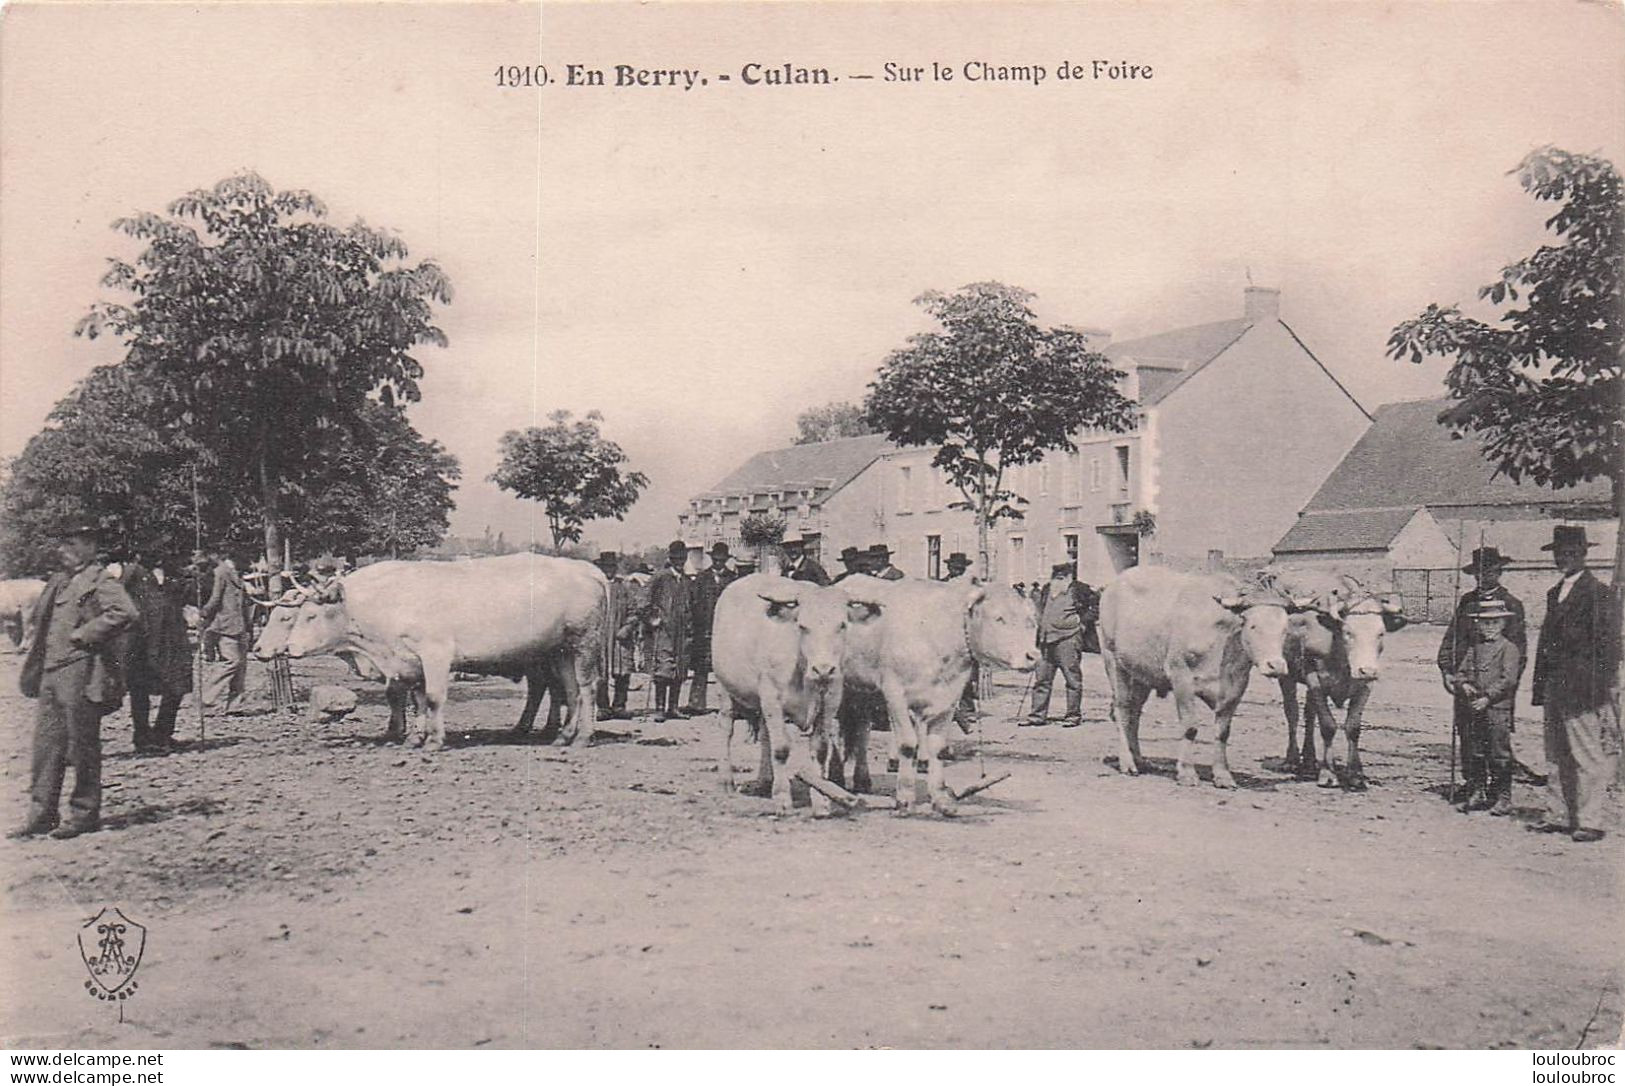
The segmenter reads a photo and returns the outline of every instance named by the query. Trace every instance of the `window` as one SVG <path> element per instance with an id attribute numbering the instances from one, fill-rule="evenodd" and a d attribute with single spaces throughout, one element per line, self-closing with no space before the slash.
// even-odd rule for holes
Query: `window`
<path id="1" fill-rule="evenodd" d="M 926 540 L 927 557 L 926 568 L 926 575 L 929 579 L 936 580 L 941 578 L 941 535 L 927 535 Z"/>
<path id="2" fill-rule="evenodd" d="M 1007 573 L 1010 580 L 1024 582 L 1029 579 L 1027 572 L 1024 536 L 1010 536 L 1009 541 L 1009 561 Z"/>
<path id="3" fill-rule="evenodd" d="M 1048 496 L 1050 488 L 1050 464 L 1046 461 L 1039 464 L 1039 474 L 1038 489 L 1040 496 Z"/>
<path id="4" fill-rule="evenodd" d="M 1067 533 L 1063 537 L 1067 560 L 1076 566 L 1079 554 L 1079 535 L 1074 533 Z"/>
<path id="5" fill-rule="evenodd" d="M 1097 493 L 1102 487 L 1103 483 L 1103 476 L 1101 460 L 1097 455 L 1091 459 L 1090 490 Z"/>
<path id="6" fill-rule="evenodd" d="M 1126 445 L 1119 445 L 1114 447 L 1116 459 L 1117 475 L 1116 481 L 1117 489 L 1120 494 L 1127 494 L 1130 484 L 1130 448 Z"/>
<path id="7" fill-rule="evenodd" d="M 1067 454 L 1066 467 L 1065 487 L 1066 505 L 1077 505 L 1081 503 L 1083 486 L 1082 475 L 1082 460 L 1080 451 L 1075 450 Z"/>
<path id="8" fill-rule="evenodd" d="M 907 513 L 911 511 L 910 503 L 912 496 L 912 468 L 908 466 L 900 466 L 897 500 L 897 512 L 902 513 Z"/>

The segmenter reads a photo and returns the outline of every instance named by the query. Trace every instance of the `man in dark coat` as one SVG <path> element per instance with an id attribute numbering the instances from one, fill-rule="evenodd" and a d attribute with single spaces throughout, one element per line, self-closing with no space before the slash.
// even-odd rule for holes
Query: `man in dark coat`
<path id="1" fill-rule="evenodd" d="M 1454 722 L 1459 738 L 1467 790 L 1458 805 L 1462 813 L 1489 808 L 1493 815 L 1506 816 L 1512 813 L 1511 792 L 1514 761 L 1510 738 L 1514 728 L 1514 700 L 1523 665 L 1520 651 L 1503 633 L 1514 612 L 1499 599 L 1481 602 L 1471 616 L 1474 624 L 1470 642 L 1447 635 L 1447 644 L 1456 660 L 1445 676 L 1445 686 L 1455 695 Z"/>
<path id="2" fill-rule="evenodd" d="M 130 699 L 130 712 L 134 728 L 133 744 L 138 752 L 166 752 L 172 749 L 174 729 L 182 698 L 193 690 L 193 657 L 184 615 L 185 589 L 160 563 L 150 572 L 134 559 L 124 563 L 119 580 L 138 610 L 141 617 L 128 628 L 125 637 L 125 677 Z M 155 726 L 151 724 L 151 698 L 155 694 L 160 698 Z"/>
<path id="3" fill-rule="evenodd" d="M 1614 592 L 1586 571 L 1586 551 L 1590 546 L 1583 525 L 1556 525 L 1552 542 L 1541 549 L 1552 552 L 1562 580 L 1548 591 L 1547 608 L 1536 649 L 1532 685 L 1533 703 L 1545 708 L 1545 749 L 1549 772 L 1546 819 L 1531 828 L 1541 832 L 1569 832 L 1576 842 L 1597 841 L 1604 835 L 1608 789 L 1616 782 L 1621 744 L 1618 702 L 1619 633 Z"/>
<path id="4" fill-rule="evenodd" d="M 687 556 L 687 547 L 682 541 L 674 541 L 669 545 L 667 562 L 650 584 L 647 625 L 651 628 L 651 653 L 650 668 L 655 697 L 655 722 L 659 723 L 679 714 L 679 696 L 687 666 L 691 628 L 691 585 L 683 570 Z"/>
<path id="5" fill-rule="evenodd" d="M 719 543 L 712 549 L 713 563 L 697 571 L 690 582 L 690 624 L 689 667 L 691 675 L 690 694 L 683 714 L 690 716 L 702 715 L 708 712 L 707 695 L 708 679 L 711 668 L 711 636 L 715 608 L 725 583 L 720 577 L 717 562 L 717 548 L 721 548 L 721 560 L 725 562 L 728 556 L 726 545 Z"/>
<path id="6" fill-rule="evenodd" d="M 620 556 L 611 550 L 600 553 L 595 563 L 608 579 L 608 611 L 602 646 L 604 673 L 597 692 L 597 705 L 605 719 L 628 719 L 627 702 L 631 675 L 635 668 L 635 645 L 640 619 L 631 585 L 619 572 Z"/>
<path id="7" fill-rule="evenodd" d="M 969 732 L 975 723 L 980 676 L 979 662 L 973 658 L 970 678 L 967 682 L 955 711 L 955 719 L 962 729 Z M 944 580 L 950 582 L 964 578 L 971 564 L 967 555 L 962 552 L 952 552 L 946 560 L 947 574 Z"/>
<path id="8" fill-rule="evenodd" d="M 834 584 L 839 583 L 851 577 L 864 572 L 864 559 L 863 552 L 855 546 L 847 546 L 840 551 L 839 559 L 844 570 L 835 576 L 830 583 Z"/>
<path id="9" fill-rule="evenodd" d="M 1082 723 L 1081 712 L 1082 685 L 1081 658 L 1087 634 L 1098 620 L 1098 596 L 1087 586 L 1075 580 L 1075 567 L 1069 561 L 1053 565 L 1051 579 L 1041 590 L 1035 603 L 1038 619 L 1037 643 L 1040 659 L 1034 678 L 1030 710 L 1024 726 L 1041 726 L 1048 723 L 1048 711 L 1054 675 L 1060 669 L 1067 687 L 1067 704 L 1063 727 L 1075 727 Z"/>
<path id="10" fill-rule="evenodd" d="M 867 550 L 869 568 L 865 571 L 871 575 L 883 580 L 901 580 L 907 576 L 890 562 L 892 551 L 885 543 L 872 544 Z"/>
<path id="11" fill-rule="evenodd" d="M 1521 601 L 1500 583 L 1503 571 L 1513 560 L 1502 555 L 1496 547 L 1481 547 L 1473 551 L 1472 560 L 1461 569 L 1475 577 L 1476 587 L 1463 594 L 1458 603 L 1452 624 L 1446 632 L 1435 661 L 1442 676 L 1450 674 L 1456 664 L 1451 655 L 1472 644 L 1474 636 L 1474 614 L 1489 603 L 1503 604 L 1511 613 L 1501 634 L 1517 648 L 1521 658 L 1527 659 L 1527 638 L 1525 622 L 1525 609 Z"/>
<path id="12" fill-rule="evenodd" d="M 31 803 L 27 821 L 9 835 L 15 839 L 46 834 L 61 840 L 97 830 L 100 824 L 101 788 L 101 719 L 123 700 L 124 686 L 120 667 L 118 634 L 138 617 L 135 606 L 120 584 L 96 561 L 98 529 L 83 522 L 64 531 L 58 553 L 64 569 L 51 578 L 35 606 L 32 619 L 37 634 L 22 669 L 20 684 L 23 695 L 38 699 L 31 767 Z M 67 822 L 60 822 L 59 804 L 66 769 L 71 763 L 75 777 Z"/>
<path id="13" fill-rule="evenodd" d="M 786 533 L 781 542 L 785 557 L 784 575 L 794 580 L 810 581 L 821 586 L 828 586 L 832 582 L 828 574 L 816 560 L 806 554 L 804 538 L 799 531 L 792 530 Z"/>

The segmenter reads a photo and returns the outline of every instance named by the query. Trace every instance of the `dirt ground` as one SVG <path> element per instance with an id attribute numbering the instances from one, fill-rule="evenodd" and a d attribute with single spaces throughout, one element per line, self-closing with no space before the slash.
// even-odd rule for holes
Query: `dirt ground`
<path id="1" fill-rule="evenodd" d="M 1179 789 L 1171 777 L 1177 738 L 1171 701 L 1152 701 L 1143 732 L 1153 773 L 1125 779 L 1102 759 L 1117 752 L 1098 657 L 1086 658 L 1084 727 L 1015 728 L 1025 677 L 1005 674 L 984 719 L 985 769 L 1011 779 L 965 802 L 957 819 L 872 809 L 826 820 L 774 817 L 769 800 L 724 794 L 717 773 L 719 720 L 606 722 L 588 749 L 565 751 L 510 737 L 522 689 L 499 679 L 455 684 L 447 750 L 432 756 L 385 743 L 381 690 L 361 684 L 362 708 L 341 724 L 316 726 L 263 714 L 212 721 L 205 743 L 184 714 L 182 753 L 137 758 L 124 712 L 105 722 L 106 831 L 71 841 L 0 842 L 0 1041 L 11 1047 L 1080 1047 L 1562 1047 L 1616 1043 L 1621 1029 L 1620 838 L 1589 845 L 1523 831 L 1540 804 L 1535 787 L 1520 780 L 1518 820 L 1456 815 L 1441 799 L 1448 767 L 1447 703 L 1429 663 L 1438 632 L 1415 627 L 1391 638 L 1363 745 L 1369 792 L 1326 791 L 1278 771 L 1285 733 L 1275 686 L 1255 676 L 1231 746 L 1239 790 Z M 107 904 L 148 928 L 136 996 L 119 1008 L 86 996 L 77 928 Z M 16 695 L 17 656 L 0 658 L 0 816 L 9 828 L 24 817 L 32 704 Z M 1516 739 L 1521 761 L 1541 770 L 1539 724 L 1526 708 Z M 298 664 L 299 685 L 342 677 L 335 660 Z M 974 757 L 948 767 L 963 786 L 980 772 Z M 871 754 L 884 789 L 884 744 Z"/>

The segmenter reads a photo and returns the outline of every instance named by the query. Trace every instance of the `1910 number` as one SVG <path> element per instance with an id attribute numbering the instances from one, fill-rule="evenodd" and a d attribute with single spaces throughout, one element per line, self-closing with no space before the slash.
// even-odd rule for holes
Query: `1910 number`
<path id="1" fill-rule="evenodd" d="M 501 87 L 537 87 L 546 85 L 549 81 L 549 75 L 544 65 L 538 64 L 533 66 L 511 65 L 499 66 L 494 73 L 497 85 Z"/>

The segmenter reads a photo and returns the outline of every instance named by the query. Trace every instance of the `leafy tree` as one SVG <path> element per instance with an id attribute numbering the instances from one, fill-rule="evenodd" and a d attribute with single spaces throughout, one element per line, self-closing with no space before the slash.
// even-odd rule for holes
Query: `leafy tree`
<path id="1" fill-rule="evenodd" d="M 1102 354 L 1089 350 L 1084 334 L 1065 327 L 1041 329 L 1029 305 L 1034 296 L 1024 289 L 985 281 L 948 293 L 929 291 L 915 301 L 935 319 L 940 328 L 914 336 L 886 359 L 871 387 L 864 409 L 898 445 L 939 445 L 933 464 L 941 468 L 965 498 L 951 507 L 974 511 L 978 530 L 979 568 L 984 579 L 990 576 L 988 529 L 1001 518 L 1020 518 L 1024 498 L 1003 486 L 1006 468 L 1039 461 L 1048 451 L 1075 449 L 1071 435 L 1083 428 L 1123 431 L 1134 423 L 1134 404 L 1119 391 L 1120 374 Z"/>
<path id="2" fill-rule="evenodd" d="M 0 563 L 8 576 L 45 573 L 56 567 L 54 535 L 72 519 L 87 517 L 102 524 L 112 544 L 173 560 L 188 555 L 195 543 L 191 464 L 195 452 L 183 439 L 165 441 L 142 418 L 139 392 L 119 366 L 97 368 L 52 410 L 46 425 L 8 465 L 0 492 Z M 212 494 L 204 513 L 215 528 L 232 516 L 230 502 Z"/>
<path id="3" fill-rule="evenodd" d="M 801 413 L 797 419 L 798 432 L 794 444 L 798 445 L 822 442 L 847 437 L 862 436 L 878 432 L 878 428 L 866 415 L 861 406 L 840 400 Z"/>
<path id="4" fill-rule="evenodd" d="M 1622 512 L 1621 362 L 1625 347 L 1622 337 L 1621 273 L 1625 258 L 1625 211 L 1619 174 L 1610 161 L 1546 146 L 1529 154 L 1514 170 L 1522 187 L 1536 199 L 1559 204 L 1545 225 L 1560 240 L 1501 270 L 1498 280 L 1480 289 L 1479 297 L 1505 309 L 1495 324 L 1465 316 L 1457 307 L 1433 305 L 1395 328 L 1387 345 L 1391 357 L 1420 363 L 1425 354 L 1453 358 L 1445 383 L 1456 403 L 1439 417 L 1459 435 L 1470 430 L 1481 437 L 1485 455 L 1497 473 L 1560 489 L 1598 478 L 1611 479 L 1615 516 Z M 1625 538 L 1616 551 L 1615 584 L 1625 583 Z"/>
<path id="5" fill-rule="evenodd" d="M 176 199 L 163 215 L 143 213 L 115 221 L 114 228 L 145 244 L 133 262 L 113 258 L 102 285 L 131 294 L 128 303 L 97 302 L 77 327 L 81 335 L 115 334 L 126 346 L 125 364 L 152 392 L 152 408 L 166 433 L 185 433 L 196 446 L 202 471 L 254 497 L 262 524 L 264 550 L 272 563 L 280 562 L 285 490 L 306 450 L 321 443 L 326 430 L 355 420 L 372 394 L 388 405 L 418 400 L 422 368 L 411 351 L 423 343 L 445 346 L 445 335 L 432 322 L 431 304 L 450 302 L 451 285 L 435 262 L 406 263 L 407 249 L 397 237 L 359 222 L 343 230 L 326 222 L 326 208 L 316 196 L 302 190 L 276 192 L 264 179 L 249 171 Z"/>
<path id="6" fill-rule="evenodd" d="M 448 531 L 456 480 L 462 476 L 459 463 L 439 442 L 423 439 L 407 418 L 402 408 L 368 400 L 352 425 L 326 430 L 324 444 L 310 450 L 285 503 L 299 550 L 325 549 L 340 554 L 398 557 L 437 545 Z"/>
<path id="7" fill-rule="evenodd" d="M 606 518 L 622 519 L 649 481 L 641 472 L 621 470 L 628 458 L 620 447 L 602 436 L 599 425 L 603 417 L 599 411 L 589 411 L 585 417 L 574 422 L 570 411 L 558 410 L 549 414 L 550 425 L 509 431 L 500 438 L 501 460 L 490 480 L 503 489 L 543 505 L 554 547 L 580 541 L 582 527 L 587 521 Z"/>

